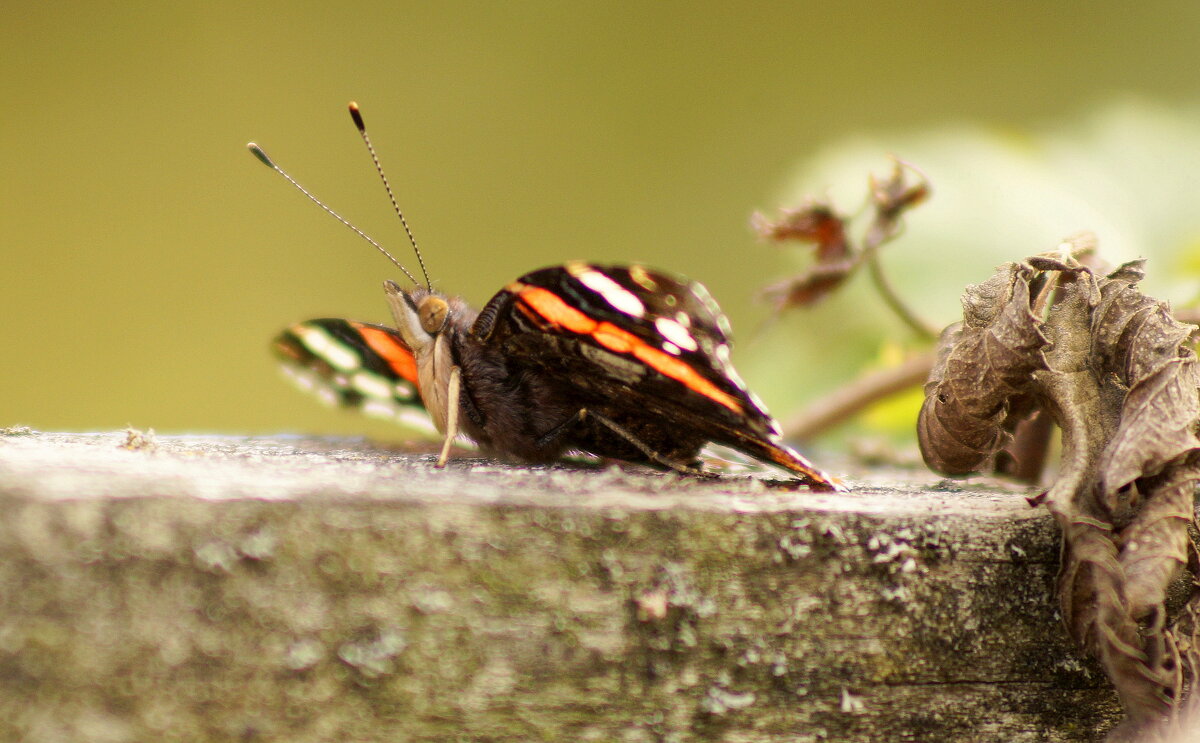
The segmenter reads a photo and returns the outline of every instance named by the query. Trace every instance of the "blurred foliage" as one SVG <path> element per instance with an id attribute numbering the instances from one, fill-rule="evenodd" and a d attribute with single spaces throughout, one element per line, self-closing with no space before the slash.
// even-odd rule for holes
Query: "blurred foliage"
<path id="1" fill-rule="evenodd" d="M 867 175 L 887 173 L 889 152 L 919 166 L 931 179 L 933 197 L 906 215 L 907 231 L 885 249 L 880 257 L 899 294 L 920 314 L 943 326 L 961 315 L 959 297 L 965 286 L 986 279 L 994 266 L 1029 253 L 1049 251 L 1068 236 L 1085 229 L 1095 233 L 1104 256 L 1115 263 L 1139 257 L 1150 258 L 1146 290 L 1182 306 L 1200 294 L 1200 213 L 1195 208 L 1195 179 L 1200 170 L 1200 111 L 1167 109 L 1139 99 L 1126 99 L 1104 106 L 1080 120 L 1065 120 L 1025 133 L 980 126 L 952 125 L 901 135 L 850 138 L 832 145 L 800 165 L 792 182 L 777 201 L 790 206 L 813 194 L 828 198 L 845 213 L 863 205 Z M 897 346 L 926 347 L 891 314 L 864 275 L 813 309 L 790 311 L 752 346 L 746 373 L 776 393 L 779 409 L 790 409 L 889 357 L 898 364 Z M 860 429 L 911 439 L 922 395 L 915 393 L 882 403 L 859 421 Z M 786 249 L 800 268 L 809 261 L 803 250 Z"/>
<path id="2" fill-rule="evenodd" d="M 862 428 L 870 432 L 887 434 L 898 439 L 903 439 L 913 434 L 916 411 L 919 411 L 924 398 L 922 386 L 915 386 L 905 391 L 881 400 L 870 407 L 861 415 Z M 893 368 L 899 365 L 905 356 L 906 350 L 901 343 L 885 339 L 876 358 L 862 370 L 868 372 L 876 369 Z"/>

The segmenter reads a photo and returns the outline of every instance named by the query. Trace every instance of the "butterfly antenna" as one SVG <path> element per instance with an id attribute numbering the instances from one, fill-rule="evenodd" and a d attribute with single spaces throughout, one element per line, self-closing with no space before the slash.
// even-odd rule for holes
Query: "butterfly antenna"
<path id="1" fill-rule="evenodd" d="M 247 145 L 250 151 L 258 160 L 277 173 L 325 211 L 372 245 L 396 266 L 415 284 L 419 284 L 416 278 L 382 246 L 360 229 L 317 198 L 280 167 L 256 144 L 252 142 Z"/>
<path id="2" fill-rule="evenodd" d="M 399 206 L 374 148 L 365 127 L 364 121 L 357 103 L 352 101 L 348 107 L 355 124 L 366 146 L 387 193 L 395 212 L 399 218 L 414 250 L 427 285 L 427 289 L 432 290 L 430 279 L 420 251 L 414 236 Z"/>

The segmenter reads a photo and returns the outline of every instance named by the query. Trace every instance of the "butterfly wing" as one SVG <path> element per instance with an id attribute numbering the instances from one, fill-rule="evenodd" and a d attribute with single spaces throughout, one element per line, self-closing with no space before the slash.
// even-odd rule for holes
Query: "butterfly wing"
<path id="1" fill-rule="evenodd" d="M 360 410 L 367 415 L 397 422 L 425 431 L 434 430 L 420 397 L 415 358 L 395 330 L 387 327 L 342 319 L 325 318 L 305 321 L 291 325 L 277 336 L 272 345 L 274 353 L 282 361 L 284 371 L 302 388 L 315 394 L 326 403 Z"/>
<path id="2" fill-rule="evenodd" d="M 723 444 L 784 467 L 817 484 L 830 485 L 830 478 L 782 442 L 777 425 L 730 364 L 729 325 L 703 285 L 639 266 L 599 266 L 571 263 L 534 271 L 509 284 L 481 311 L 472 332 L 479 338 L 503 344 L 506 353 L 569 381 L 580 393 L 581 400 L 643 431 L 652 430 L 662 440 L 697 438 Z"/>

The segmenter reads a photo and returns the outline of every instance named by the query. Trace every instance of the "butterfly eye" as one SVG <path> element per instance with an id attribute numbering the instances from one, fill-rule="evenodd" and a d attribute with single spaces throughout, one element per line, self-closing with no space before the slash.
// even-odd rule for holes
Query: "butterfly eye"
<path id="1" fill-rule="evenodd" d="M 434 296 L 428 296 L 419 302 L 418 312 L 422 328 L 426 333 L 437 334 L 444 326 L 448 315 L 448 304 L 444 299 Z"/>

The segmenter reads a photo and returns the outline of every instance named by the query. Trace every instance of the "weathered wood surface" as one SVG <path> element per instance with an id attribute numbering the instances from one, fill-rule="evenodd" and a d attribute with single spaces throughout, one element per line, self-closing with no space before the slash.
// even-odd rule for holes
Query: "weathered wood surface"
<path id="1" fill-rule="evenodd" d="M 463 458 L 436 472 L 429 459 L 344 440 L 160 437 L 155 448 L 122 450 L 125 434 L 0 435 L 0 740 L 11 741 L 486 741 L 1097 741 L 1120 713 L 1100 671 L 1069 646 L 1053 606 L 1058 537 L 1050 518 L 1014 492 L 974 483 L 945 483 L 915 471 L 904 484 L 850 478 L 854 493 L 839 496 L 767 488 L 752 479 L 697 481 L 652 472 L 512 467 Z"/>

